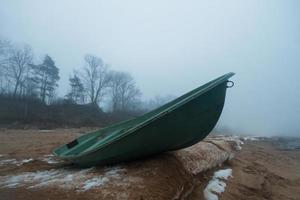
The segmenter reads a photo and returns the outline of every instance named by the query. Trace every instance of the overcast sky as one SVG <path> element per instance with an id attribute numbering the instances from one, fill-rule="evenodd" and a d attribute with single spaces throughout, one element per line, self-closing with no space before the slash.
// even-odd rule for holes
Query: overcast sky
<path id="1" fill-rule="evenodd" d="M 29 43 L 34 50 L 37 60 L 46 53 L 52 56 L 60 70 L 61 76 L 59 94 L 63 95 L 67 90 L 68 78 L 73 69 L 82 67 L 83 57 L 88 52 L 102 57 L 105 62 L 111 64 L 113 69 L 127 71 L 133 75 L 142 91 L 145 99 L 158 95 L 180 95 L 218 76 L 231 71 L 236 72 L 236 76 L 231 79 L 235 81 L 236 86 L 228 91 L 225 108 L 219 126 L 226 126 L 236 131 L 254 134 L 279 134 L 300 135 L 300 82 L 300 1 L 296 0 L 261 0 L 237 1 L 163 0 L 153 0 L 149 1 L 135 0 L 120 1 L 108 0 L 104 1 L 96 0 L 71 0 L 67 1 L 61 0 L 0 0 L 0 37 L 19 43 Z"/>

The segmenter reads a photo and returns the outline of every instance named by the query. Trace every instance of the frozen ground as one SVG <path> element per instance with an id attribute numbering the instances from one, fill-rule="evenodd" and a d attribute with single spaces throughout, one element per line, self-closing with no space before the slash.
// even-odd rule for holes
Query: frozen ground
<path id="1" fill-rule="evenodd" d="M 63 143 L 70 141 L 81 134 L 81 130 L 74 129 L 54 130 L 43 132 L 32 130 L 7 130 L 0 132 L 0 199 L 15 199 L 30 200 L 51 199 L 55 200 L 64 199 L 158 199 L 183 199 L 187 197 L 191 199 L 215 199 L 220 196 L 224 199 L 238 199 L 235 193 L 237 180 L 240 184 L 242 179 L 240 170 L 250 170 L 249 173 L 253 175 L 260 169 L 257 163 L 262 159 L 270 158 L 270 154 L 263 154 L 267 150 L 263 139 L 255 137 L 217 136 L 209 137 L 203 141 L 191 147 L 178 151 L 170 152 L 144 159 L 112 166 L 96 167 L 85 169 L 81 169 L 57 159 L 50 154 L 53 148 Z M 298 152 L 289 160 L 285 160 L 281 163 L 287 163 L 291 166 L 298 166 Z M 248 182 L 241 184 L 246 185 L 255 180 L 262 180 L 254 175 L 255 179 L 247 175 Z M 287 173 L 298 173 L 297 169 L 291 168 Z M 245 157 L 247 163 L 244 167 L 241 163 Z M 284 170 L 279 171 L 273 173 L 282 174 Z M 268 163 L 275 162 L 271 158 Z M 249 165 L 256 163 L 253 168 Z M 243 196 L 242 192 L 236 193 Z M 225 170 L 218 171 L 220 168 Z M 258 145 L 253 147 L 250 145 Z"/>
<path id="2" fill-rule="evenodd" d="M 0 195 L 16 199 L 21 199 L 28 194 L 34 199 L 45 193 L 52 194 L 46 198 L 58 200 L 59 199 L 76 199 L 83 195 L 87 196 L 91 199 L 95 198 L 106 199 L 176 199 L 190 195 L 196 183 L 194 177 L 203 172 L 212 168 L 217 167 L 227 160 L 232 158 L 238 139 L 213 139 L 201 142 L 191 147 L 179 151 L 171 152 L 140 160 L 115 166 L 97 167 L 86 169 L 81 169 L 59 160 L 52 156 L 50 153 L 52 149 L 61 144 L 69 141 L 81 134 L 79 130 L 26 131 L 17 131 L 9 130 L 9 133 L 0 133 Z M 64 195 L 66 190 L 68 190 L 68 196 Z M 58 198 L 58 194 L 63 195 Z"/>
<path id="3" fill-rule="evenodd" d="M 222 169 L 224 170 L 219 170 L 215 172 L 212 178 L 204 190 L 204 196 L 206 200 L 218 200 L 218 195 L 224 192 L 225 190 L 226 185 L 225 180 L 232 176 L 232 169 Z"/>

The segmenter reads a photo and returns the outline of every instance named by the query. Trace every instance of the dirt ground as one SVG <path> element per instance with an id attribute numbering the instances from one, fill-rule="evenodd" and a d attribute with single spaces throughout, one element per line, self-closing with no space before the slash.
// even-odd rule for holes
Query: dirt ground
<path id="1" fill-rule="evenodd" d="M 220 200 L 245 199 L 300 199 L 300 150 L 285 150 L 277 148 L 279 145 L 277 141 L 272 140 L 246 141 L 241 150 L 235 153 L 234 158 L 221 165 L 219 164 L 231 157 L 230 145 L 218 141 L 209 139 L 188 149 L 161 155 L 116 166 L 100 167 L 85 169 L 80 169 L 60 161 L 50 155 L 54 147 L 72 140 L 90 129 L 68 129 L 46 130 L 10 130 L 2 129 L 0 133 L 0 200 L 17 199 L 30 200 L 53 199 L 57 200 L 64 199 L 169 199 L 189 199 L 194 200 L 204 199 L 203 191 L 215 170 L 219 168 L 231 168 L 233 176 L 226 181 L 226 191 L 219 196 Z M 208 167 L 214 166 L 210 171 Z"/>

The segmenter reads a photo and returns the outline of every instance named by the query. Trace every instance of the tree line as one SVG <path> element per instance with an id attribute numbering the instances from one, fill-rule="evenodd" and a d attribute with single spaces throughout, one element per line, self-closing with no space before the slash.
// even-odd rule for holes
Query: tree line
<path id="1" fill-rule="evenodd" d="M 56 93 L 58 86 L 58 81 L 60 80 L 59 69 L 54 60 L 50 55 L 45 55 L 41 62 L 35 62 L 32 48 L 28 45 L 13 45 L 10 41 L 0 40 L 0 95 L 5 95 L 14 98 L 22 98 L 27 97 L 40 99 L 45 104 L 51 104 L 59 99 Z M 141 109 L 140 96 L 141 98 L 141 92 L 130 73 L 112 70 L 101 58 L 91 54 L 87 54 L 84 58 L 84 65 L 79 69 L 75 70 L 69 79 L 69 88 L 68 92 L 63 99 L 75 104 L 91 104 L 99 106 L 107 99 L 112 112 L 120 112 Z"/>
<path id="2" fill-rule="evenodd" d="M 117 121 L 124 120 L 140 115 L 161 105 L 173 99 L 175 96 L 157 96 L 147 101 L 141 101 L 141 92 L 130 73 L 114 70 L 99 57 L 94 55 L 88 54 L 83 57 L 84 64 L 78 69 L 74 70 L 69 77 L 68 92 L 62 97 L 57 96 L 58 83 L 60 79 L 60 71 L 53 57 L 49 55 L 45 55 L 39 60 L 36 59 L 32 49 L 29 45 L 17 45 L 9 41 L 0 38 L 0 126 L 14 128 L 32 125 L 42 128 L 46 128 L 72 126 L 103 126 Z M 103 106 L 109 107 L 108 113 L 103 111 Z"/>

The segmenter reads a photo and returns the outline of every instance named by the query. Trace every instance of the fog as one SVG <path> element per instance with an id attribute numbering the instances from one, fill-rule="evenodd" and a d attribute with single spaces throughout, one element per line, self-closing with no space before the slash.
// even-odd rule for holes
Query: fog
<path id="1" fill-rule="evenodd" d="M 0 0 L 0 37 L 16 42 L 30 44 L 34 50 L 38 60 L 40 55 L 50 54 L 60 69 L 59 95 L 65 94 L 68 88 L 68 79 L 74 68 L 80 68 L 83 64 L 83 57 L 87 52 L 99 56 L 114 69 L 130 72 L 134 77 L 143 94 L 143 99 L 148 99 L 156 95 L 174 95 L 178 96 L 218 76 L 231 71 L 237 73 L 232 79 L 236 86 L 228 90 L 225 107 L 218 126 L 239 133 L 258 135 L 288 135 L 299 136 L 300 92 L 299 88 L 300 72 L 300 2 L 292 0 L 280 1 L 273 0 L 269 1 L 254 0 L 244 1 L 206 1 L 192 0 L 188 1 L 170 0 L 160 1 L 156 0 L 148 1 L 135 0 L 125 1 L 102 1 L 98 0 L 80 1 L 63 1 L 59 0 L 39 1 Z"/>

